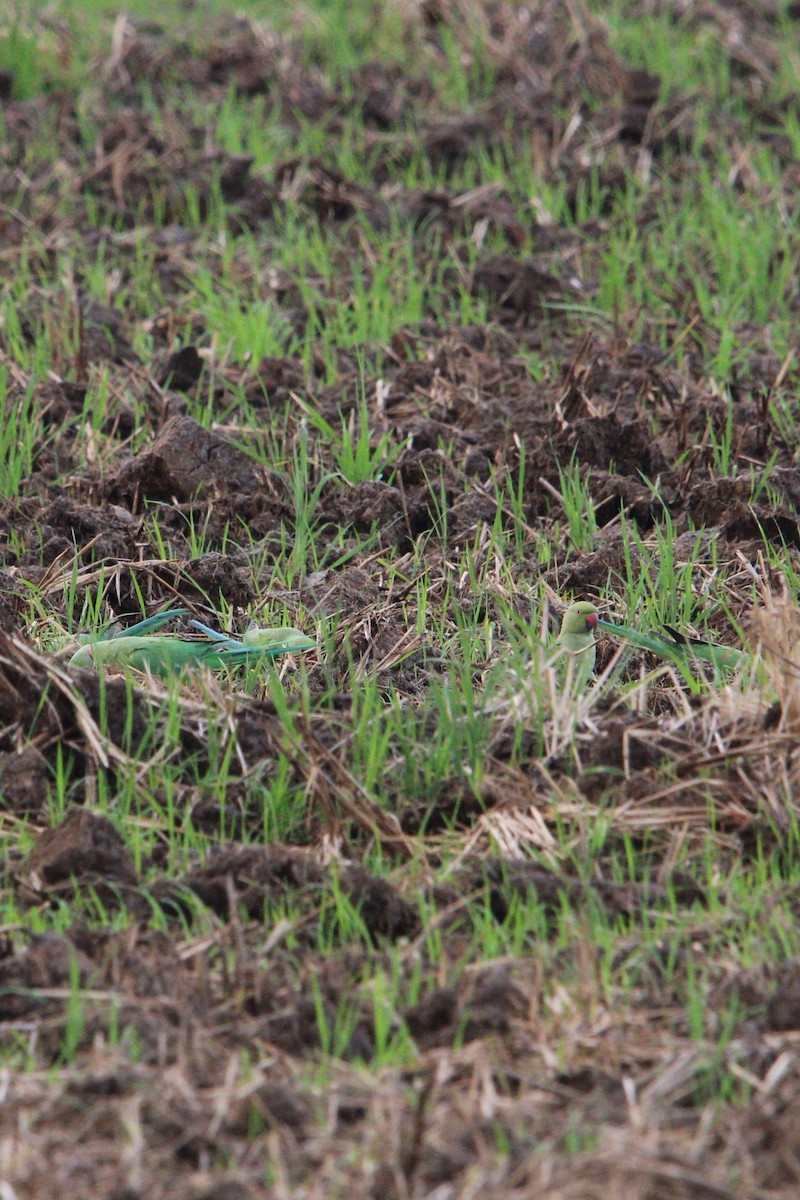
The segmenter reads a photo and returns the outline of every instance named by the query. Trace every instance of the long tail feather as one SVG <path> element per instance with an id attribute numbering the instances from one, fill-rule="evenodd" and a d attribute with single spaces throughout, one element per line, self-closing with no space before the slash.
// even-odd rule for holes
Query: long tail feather
<path id="1" fill-rule="evenodd" d="M 652 637 L 637 630 L 599 619 L 597 623 L 597 629 L 601 630 L 659 656 L 673 659 L 677 661 L 685 662 L 687 658 L 686 648 L 680 645 L 670 643 L 665 640 Z"/>
<path id="2" fill-rule="evenodd" d="M 693 659 L 711 663 L 715 668 L 726 671 L 737 669 L 748 657 L 745 652 L 734 647 L 722 646 L 696 639 L 689 638 L 668 626 L 663 626 L 671 637 L 661 638 L 642 633 L 637 630 L 611 623 L 600 619 L 597 623 L 597 628 L 613 635 L 669 661 L 685 664 Z"/>
<path id="3" fill-rule="evenodd" d="M 115 633 L 107 635 L 109 639 L 114 639 L 132 636 L 140 636 L 155 631 L 172 620 L 188 615 L 189 610 L 185 608 L 165 609 L 135 624 Z"/>
<path id="4" fill-rule="evenodd" d="M 189 625 L 201 632 L 215 642 L 222 644 L 223 643 L 231 648 L 241 647 L 242 642 L 213 628 L 198 620 L 193 619 L 189 621 Z"/>

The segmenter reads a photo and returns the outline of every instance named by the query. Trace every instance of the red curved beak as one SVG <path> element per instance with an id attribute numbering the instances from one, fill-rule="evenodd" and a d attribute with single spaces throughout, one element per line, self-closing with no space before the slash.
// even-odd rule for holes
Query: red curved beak
<path id="1" fill-rule="evenodd" d="M 598 614 L 594 613 L 586 615 L 586 624 L 589 629 L 595 629 L 597 625 L 598 621 Z"/>

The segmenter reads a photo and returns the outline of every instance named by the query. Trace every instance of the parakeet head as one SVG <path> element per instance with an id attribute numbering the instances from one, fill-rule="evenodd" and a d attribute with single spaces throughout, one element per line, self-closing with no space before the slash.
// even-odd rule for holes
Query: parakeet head
<path id="1" fill-rule="evenodd" d="M 70 658 L 70 664 L 83 668 L 91 668 L 94 664 L 92 653 L 93 648 L 91 644 L 82 645 Z"/>
<path id="2" fill-rule="evenodd" d="M 594 630 L 597 626 L 599 615 L 598 607 L 593 603 L 588 601 L 577 601 L 568 606 L 563 615 L 561 630 L 562 634 L 575 635 L 585 634 L 587 631 Z"/>

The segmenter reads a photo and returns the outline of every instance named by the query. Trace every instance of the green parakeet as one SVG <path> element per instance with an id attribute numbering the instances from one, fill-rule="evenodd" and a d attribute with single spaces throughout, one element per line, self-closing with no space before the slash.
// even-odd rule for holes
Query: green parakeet
<path id="1" fill-rule="evenodd" d="M 192 620 L 188 623 L 218 644 L 218 648 L 224 646 L 230 649 L 257 648 L 268 651 L 277 646 L 279 654 L 284 641 L 308 640 L 305 634 L 293 627 L 259 627 L 255 623 L 251 623 L 241 640 L 220 632 L 198 620 Z M 312 642 L 304 648 L 311 648 L 316 644 Z"/>
<path id="2" fill-rule="evenodd" d="M 707 662 L 720 672 L 730 672 L 737 669 L 751 657 L 747 651 L 687 637 L 668 626 L 664 626 L 668 636 L 640 632 L 631 628 L 614 624 L 599 617 L 598 607 L 591 602 L 579 602 L 572 603 L 565 611 L 558 643 L 573 664 L 571 671 L 574 691 L 585 688 L 594 669 L 596 653 L 595 631 L 603 632 L 652 653 L 665 660 L 685 665 L 693 660 Z"/>
<path id="3" fill-rule="evenodd" d="M 144 636 L 128 632 L 85 644 L 72 656 L 71 663 L 81 667 L 99 666 L 123 669 L 128 666 L 138 670 L 150 669 L 154 674 L 166 675 L 176 674 L 188 668 L 206 667 L 214 671 L 242 664 L 257 663 L 274 656 L 313 648 L 316 644 L 301 631 L 293 628 L 260 629 L 251 632 L 251 641 L 247 644 L 193 622 L 209 634 L 211 641 L 191 641 L 164 635 Z M 141 629 L 141 624 L 131 628 Z"/>
<path id="4" fill-rule="evenodd" d="M 587 601 L 577 601 L 568 606 L 563 615 L 561 627 L 557 643 L 566 660 L 568 685 L 572 691 L 579 692 L 585 689 L 594 671 L 596 656 L 595 631 L 598 625 L 599 616 L 597 606 Z"/>

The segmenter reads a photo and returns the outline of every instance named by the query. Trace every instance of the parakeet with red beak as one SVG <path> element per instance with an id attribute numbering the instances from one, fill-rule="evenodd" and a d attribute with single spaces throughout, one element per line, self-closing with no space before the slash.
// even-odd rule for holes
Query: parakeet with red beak
<path id="1" fill-rule="evenodd" d="M 574 689 L 581 690 L 586 686 L 594 670 L 596 654 L 595 632 L 605 632 L 616 638 L 650 652 L 665 660 L 686 666 L 693 660 L 710 663 L 718 672 L 732 672 L 751 659 L 747 651 L 687 637 L 668 626 L 664 626 L 667 636 L 642 632 L 601 619 L 598 608 L 593 602 L 579 601 L 570 605 L 564 612 L 558 646 L 571 658 Z"/>
<path id="2" fill-rule="evenodd" d="M 563 653 L 567 666 L 567 677 L 571 691 L 579 692 L 585 689 L 595 669 L 596 651 L 595 631 L 598 626 L 599 611 L 596 605 L 587 601 L 577 601 L 568 606 L 563 615 L 561 628 L 557 641 L 558 646 Z"/>

